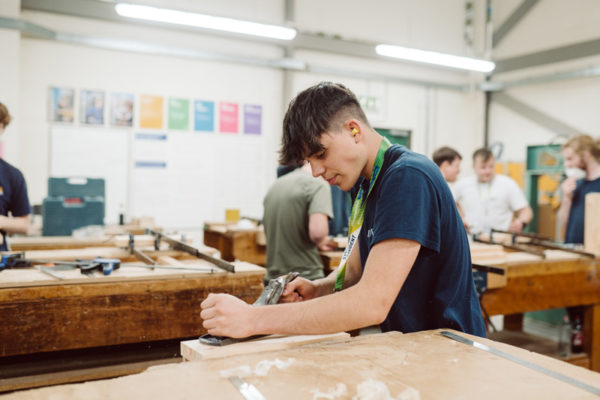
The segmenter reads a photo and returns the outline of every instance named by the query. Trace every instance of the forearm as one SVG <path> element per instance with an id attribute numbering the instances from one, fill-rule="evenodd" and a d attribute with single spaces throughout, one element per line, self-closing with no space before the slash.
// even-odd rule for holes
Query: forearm
<path id="1" fill-rule="evenodd" d="M 323 278 L 314 281 L 314 283 L 317 287 L 317 293 L 316 297 L 326 296 L 333 293 L 334 288 L 337 275 L 337 267 L 330 274 Z"/>
<path id="2" fill-rule="evenodd" d="M 518 212 L 518 217 L 517 217 L 523 224 L 527 224 L 531 221 L 533 217 L 533 213 L 531 208 L 529 207 L 525 207 Z"/>
<path id="3" fill-rule="evenodd" d="M 372 311 L 376 309 L 373 296 L 366 296 L 357 284 L 348 289 L 336 293 L 306 301 L 253 308 L 252 313 L 252 321 L 255 321 L 252 331 L 252 335 L 277 333 L 288 334 L 323 334 L 351 330 L 380 323 L 382 318 Z"/>
<path id="4" fill-rule="evenodd" d="M 561 228 L 563 231 L 567 224 L 570 211 L 571 207 L 571 199 L 569 199 L 565 197 L 562 202 L 557 213 L 557 217 L 559 221 L 559 225 Z"/>
<path id="5" fill-rule="evenodd" d="M 27 234 L 29 227 L 29 215 L 25 216 L 15 217 L 0 216 L 0 228 L 6 232 L 11 233 L 20 233 Z"/>

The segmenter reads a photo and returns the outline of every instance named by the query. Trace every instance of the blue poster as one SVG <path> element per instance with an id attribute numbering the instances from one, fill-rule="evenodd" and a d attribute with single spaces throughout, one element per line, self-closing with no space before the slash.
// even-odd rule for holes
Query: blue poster
<path id="1" fill-rule="evenodd" d="M 210 101 L 194 100 L 194 131 L 214 131 L 214 102 Z"/>

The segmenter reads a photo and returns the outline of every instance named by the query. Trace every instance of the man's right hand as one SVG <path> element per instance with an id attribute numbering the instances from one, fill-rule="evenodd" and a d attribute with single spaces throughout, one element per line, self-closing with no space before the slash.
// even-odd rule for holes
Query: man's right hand
<path id="1" fill-rule="evenodd" d="M 572 199 L 574 190 L 576 189 L 576 180 L 573 178 L 566 178 L 561 185 L 562 193 L 563 191 L 563 196 L 569 198 L 567 199 Z"/>
<path id="2" fill-rule="evenodd" d="M 298 277 L 290 282 L 286 285 L 282 294 L 280 298 L 279 303 L 284 303 L 297 302 L 311 299 L 317 297 L 318 289 L 314 282 L 303 278 Z"/>

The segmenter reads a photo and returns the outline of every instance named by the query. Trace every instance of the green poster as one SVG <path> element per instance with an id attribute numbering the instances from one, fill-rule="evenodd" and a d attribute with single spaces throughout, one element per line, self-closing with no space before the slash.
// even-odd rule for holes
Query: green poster
<path id="1" fill-rule="evenodd" d="M 171 98 L 169 100 L 168 127 L 168 129 L 173 130 L 188 130 L 189 124 L 189 99 Z"/>

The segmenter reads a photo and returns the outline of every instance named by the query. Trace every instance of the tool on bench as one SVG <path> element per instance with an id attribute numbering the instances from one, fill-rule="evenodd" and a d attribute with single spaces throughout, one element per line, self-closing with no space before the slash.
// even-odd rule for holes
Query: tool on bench
<path id="1" fill-rule="evenodd" d="M 477 234 L 473 235 L 473 241 L 487 244 L 500 245 L 505 248 L 524 252 L 538 256 L 545 259 L 545 254 L 542 250 L 534 249 L 528 247 L 515 244 L 508 244 L 501 242 L 497 242 L 493 240 L 492 233 L 490 233 L 490 239 L 486 240 L 481 238 L 481 234 Z"/>
<path id="2" fill-rule="evenodd" d="M 24 268 L 31 267 L 35 264 L 49 264 L 66 267 L 69 269 L 79 268 L 82 274 L 90 275 L 93 271 L 98 270 L 102 271 L 104 275 L 108 275 L 114 270 L 120 268 L 120 259 L 114 259 L 98 257 L 92 260 L 78 260 L 73 262 L 69 261 L 47 260 L 26 259 L 24 251 L 20 253 L 4 254 L 0 259 L 0 271 L 9 268 Z"/>
<path id="3" fill-rule="evenodd" d="M 522 232 L 509 232 L 500 230 L 492 229 L 490 236 L 491 240 L 493 233 L 507 234 L 511 235 L 511 241 L 513 244 L 517 242 L 517 237 L 523 237 L 531 239 L 527 242 L 519 242 L 526 245 L 543 247 L 547 249 L 559 250 L 576 254 L 592 258 L 596 258 L 595 254 L 575 249 L 571 247 L 554 242 L 550 238 L 539 235 L 534 233 Z"/>
<path id="4" fill-rule="evenodd" d="M 115 259 L 98 257 L 92 260 L 63 261 L 41 260 L 30 260 L 32 264 L 55 264 L 54 271 L 65 270 L 70 270 L 79 268 L 82 274 L 89 275 L 93 274 L 94 271 L 100 271 L 105 275 L 110 275 L 115 270 L 120 268 L 121 261 L 119 259 Z"/>
<path id="5" fill-rule="evenodd" d="M 244 399 L 249 400 L 267 400 L 258 389 L 253 385 L 247 382 L 244 378 L 237 376 L 231 376 L 227 378 L 237 389 Z"/>
<path id="6" fill-rule="evenodd" d="M 129 234 L 129 243 L 128 248 L 131 254 L 135 255 L 138 259 L 147 265 L 122 265 L 128 267 L 133 267 L 146 268 L 154 270 L 158 268 L 159 269 L 182 270 L 187 270 L 199 272 L 209 272 L 211 273 L 216 272 L 214 268 L 210 268 L 177 266 L 165 266 L 157 265 L 157 262 L 151 258 L 141 251 L 135 248 L 134 234 Z"/>
<path id="7" fill-rule="evenodd" d="M 156 265 L 156 262 L 141 251 L 135 248 L 134 238 L 134 234 L 130 234 L 129 237 L 129 248 L 130 254 L 131 254 L 135 255 L 138 259 L 148 265 Z"/>
<path id="8" fill-rule="evenodd" d="M 234 265 L 223 260 L 216 258 L 204 253 L 192 246 L 177 240 L 170 238 L 163 234 L 150 229 L 146 229 L 146 233 L 155 236 L 155 249 L 158 250 L 160 246 L 160 241 L 164 241 L 169 244 L 174 250 L 178 250 L 186 252 L 196 257 L 209 262 L 225 271 L 235 273 L 235 269 Z"/>
<path id="9" fill-rule="evenodd" d="M 285 286 L 299 276 L 299 273 L 295 272 L 291 272 L 287 274 L 270 280 L 258 298 L 253 304 L 253 306 L 262 306 L 266 305 L 277 304 L 284 290 Z M 236 339 L 206 334 L 199 338 L 200 343 L 207 344 L 213 346 L 221 346 L 264 336 L 265 335 L 258 335 L 243 339 Z"/>
<path id="10" fill-rule="evenodd" d="M 467 338 L 448 331 L 440 331 L 441 335 L 469 346 L 485 351 L 489 353 L 513 362 L 525 367 L 536 371 L 556 379 L 594 394 L 596 395 L 600 395 L 600 388 L 591 385 L 571 377 L 524 359 L 497 349 L 493 348 L 481 343 L 473 341 Z"/>
<path id="11" fill-rule="evenodd" d="M 492 266 L 488 266 L 479 264 L 472 264 L 473 274 L 473 278 L 475 286 L 477 293 L 481 296 L 487 289 L 487 274 L 492 273 L 500 275 L 505 275 L 506 271 L 502 268 Z"/>
<path id="12" fill-rule="evenodd" d="M 181 270 L 201 272 L 208 272 L 212 273 L 216 272 L 216 268 L 200 266 L 199 267 L 187 266 L 164 266 L 155 264 L 151 265 L 131 265 L 123 264 L 122 267 L 128 267 L 145 268 L 155 270 L 155 269 L 176 270 Z"/>
<path id="13" fill-rule="evenodd" d="M 572 248 L 568 246 L 557 243 L 548 238 L 534 233 L 522 232 L 512 232 L 494 229 L 491 229 L 490 234 L 489 241 L 482 240 L 479 238 L 474 237 L 474 240 L 482 243 L 495 244 L 501 245 L 506 248 L 522 251 L 540 256 L 540 257 L 545 258 L 544 250 L 546 249 L 559 250 L 572 253 L 591 258 L 596 258 L 595 254 Z M 494 233 L 498 233 L 511 236 L 511 244 L 495 241 L 493 237 Z M 518 238 L 523 238 L 530 239 L 527 241 L 519 241 Z"/>
<path id="14" fill-rule="evenodd" d="M 22 268 L 26 268 L 31 267 L 31 262 L 25 260 L 23 251 L 20 253 L 2 254 L 0 261 L 0 271 L 5 269 Z"/>

